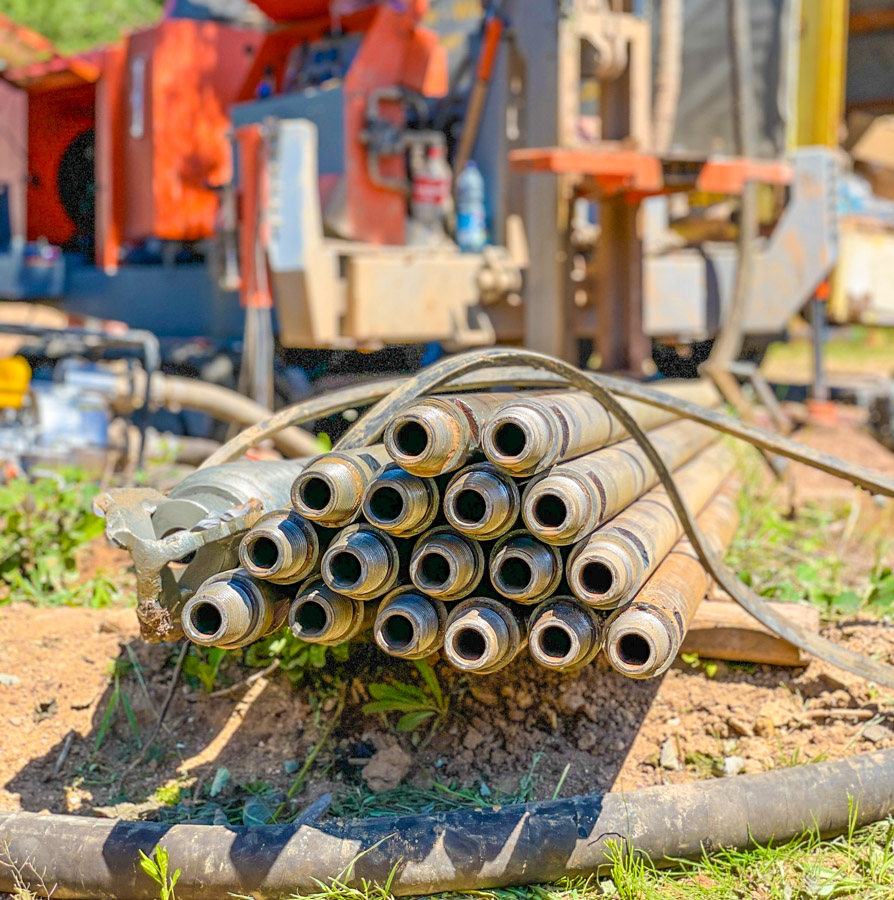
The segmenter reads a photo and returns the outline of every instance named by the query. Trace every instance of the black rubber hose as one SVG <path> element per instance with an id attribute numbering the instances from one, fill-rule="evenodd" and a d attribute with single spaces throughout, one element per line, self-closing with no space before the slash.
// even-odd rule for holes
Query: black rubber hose
<path id="1" fill-rule="evenodd" d="M 415 895 L 553 881 L 560 877 L 590 874 L 610 862 L 614 848 L 647 854 L 657 865 L 715 850 L 784 842 L 808 830 L 829 836 L 894 814 L 894 751 L 886 750 L 834 762 L 786 768 L 777 772 L 628 792 L 591 794 L 568 799 L 489 809 L 469 809 L 445 813 L 292 826 L 230 827 L 129 822 L 27 813 L 0 814 L 0 878 L 0 892 L 15 888 L 14 867 L 26 885 L 43 883 L 55 898 L 154 900 L 158 887 L 139 869 L 139 850 L 151 855 L 159 843 L 168 850 L 171 868 L 183 869 L 175 891 L 180 900 L 217 900 L 230 894 L 249 895 L 259 900 L 320 891 L 320 883 L 335 878 L 356 887 L 364 880 L 386 885 L 397 895 Z"/>

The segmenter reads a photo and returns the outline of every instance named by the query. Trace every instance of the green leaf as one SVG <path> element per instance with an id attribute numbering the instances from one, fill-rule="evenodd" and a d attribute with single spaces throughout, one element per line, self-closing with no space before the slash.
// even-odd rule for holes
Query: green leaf
<path id="1" fill-rule="evenodd" d="M 378 712 L 400 711 L 405 712 L 420 710 L 431 710 L 430 704 L 414 703 L 403 700 L 379 700 L 368 703 L 363 706 L 362 711 L 367 714 Z"/>
<path id="2" fill-rule="evenodd" d="M 443 695 L 437 678 L 431 666 L 424 660 L 415 660 L 414 662 L 416 667 L 428 688 L 438 707 L 443 709 L 444 703 Z"/>
<path id="3" fill-rule="evenodd" d="M 397 728 L 398 732 L 409 732 L 413 731 L 417 728 L 426 720 L 435 715 L 435 712 L 431 710 L 423 710 L 421 711 L 409 712 L 403 715 L 398 721 Z"/>

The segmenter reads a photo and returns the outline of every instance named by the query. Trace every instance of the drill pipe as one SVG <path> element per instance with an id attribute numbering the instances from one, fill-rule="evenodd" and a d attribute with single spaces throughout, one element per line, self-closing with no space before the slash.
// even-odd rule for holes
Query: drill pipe
<path id="1" fill-rule="evenodd" d="M 556 466 L 531 481 L 525 489 L 522 500 L 522 512 L 525 523 L 535 536 L 548 543 L 563 545 L 574 543 L 592 532 L 600 524 L 616 514 L 658 483 L 658 476 L 642 449 L 631 439 Z M 710 429 L 690 421 L 681 421 L 662 426 L 649 434 L 668 467 L 675 469 L 690 459 L 700 450 L 716 439 L 716 434 Z"/>
<path id="2" fill-rule="evenodd" d="M 321 564 L 321 575 L 327 586 L 344 595 L 362 600 L 370 600 L 385 594 L 396 585 L 401 566 L 401 557 L 397 545 L 388 534 L 373 526 L 364 523 L 350 526 L 342 530 L 332 542 L 323 556 Z"/>
<path id="3" fill-rule="evenodd" d="M 370 523 L 396 537 L 410 537 L 421 533 L 431 526 L 439 510 L 439 492 L 435 479 L 423 478 L 406 471 L 395 463 L 388 463 L 367 487 L 362 502 L 363 514 Z"/>
<path id="4" fill-rule="evenodd" d="M 290 628 L 294 636 L 306 642 L 330 646 L 338 645 L 356 636 L 368 622 L 371 608 L 361 600 L 343 595 L 332 590 L 317 576 L 304 582 L 299 588 L 289 610 L 288 619 Z"/>
<path id="5" fill-rule="evenodd" d="M 515 524 L 519 514 L 521 503 L 519 489 L 513 480 L 490 463 L 481 463 L 464 468 L 451 479 L 444 494 L 444 515 L 448 522 L 459 532 L 480 541 L 492 540 L 508 532 Z"/>
<path id="6" fill-rule="evenodd" d="M 508 604 L 487 597 L 476 597 L 464 600 L 453 609 L 447 619 L 443 653 L 448 662 L 459 670 L 479 675 L 490 674 L 506 666 L 526 645 L 526 633 L 523 625 Z"/>
<path id="7" fill-rule="evenodd" d="M 708 577 L 688 540 L 680 540 L 631 603 L 612 614 L 607 623 L 605 647 L 609 663 L 619 672 L 633 678 L 654 678 L 667 670 L 675 658 L 695 612 L 707 589 Z M 714 551 L 720 553 L 729 545 L 738 525 L 739 518 L 732 488 L 727 486 L 715 497 L 697 519 Z"/>
<path id="8" fill-rule="evenodd" d="M 417 541 L 410 556 L 409 571 L 410 580 L 421 592 L 444 601 L 458 600 L 471 594 L 481 581 L 486 569 L 484 552 L 480 544 L 447 526 L 440 526 L 425 533 Z"/>
<path id="9" fill-rule="evenodd" d="M 547 668 L 568 671 L 577 670 L 593 660 L 601 647 L 604 624 L 599 615 L 573 598 L 561 596 L 548 599 L 535 608 L 527 624 L 530 654 L 537 663 Z"/>
<path id="10" fill-rule="evenodd" d="M 665 489 L 660 486 L 646 494 L 574 547 L 568 559 L 566 570 L 570 589 L 579 600 L 596 608 L 609 609 L 621 606 L 630 601 L 682 535 L 682 527 Z M 700 513 L 732 469 L 735 461 L 732 452 L 722 445 L 714 445 L 699 454 L 676 473 L 677 484 L 689 508 L 696 514 Z"/>
<path id="11" fill-rule="evenodd" d="M 505 393 L 471 393 L 430 397 L 416 401 L 396 415 L 387 426 L 383 440 L 391 458 L 407 471 L 420 476 L 431 477 L 455 470 L 467 463 L 479 446 L 481 431 L 485 422 L 495 409 L 513 395 Z"/>
<path id="12" fill-rule="evenodd" d="M 296 511 L 308 519 L 324 526 L 341 527 L 350 523 L 359 515 L 364 491 L 379 471 L 390 459 L 383 445 L 379 444 L 366 448 L 340 452 L 330 452 L 311 462 L 294 481 L 291 492 L 292 505 Z"/>
<path id="13" fill-rule="evenodd" d="M 381 603 L 373 628 L 375 642 L 381 650 L 391 656 L 406 659 L 418 659 L 426 657 L 440 649 L 443 643 L 447 617 L 446 607 L 441 600 L 423 595 L 413 586 L 402 586 L 389 593 Z"/>
<path id="14" fill-rule="evenodd" d="M 317 532 L 313 525 L 293 510 L 277 510 L 264 515 L 243 538 L 239 548 L 239 558 L 243 568 L 256 578 L 279 584 L 294 584 L 311 573 L 319 562 L 320 544 Z"/>
<path id="15" fill-rule="evenodd" d="M 281 595 L 272 584 L 255 580 L 244 569 L 236 569 L 217 574 L 206 580 L 184 606 L 181 615 L 182 628 L 189 640 L 198 645 L 234 649 L 248 645 L 259 639 L 277 626 L 286 610 L 285 604 L 280 603 Z"/>
<path id="16" fill-rule="evenodd" d="M 492 463 L 516 477 L 532 476 L 561 461 L 571 459 L 618 442 L 628 436 L 622 425 L 590 394 L 577 391 L 565 391 L 540 395 L 535 398 L 515 398 L 502 404 L 487 421 L 481 437 L 481 449 Z M 650 430 L 677 419 L 676 414 L 634 401 L 621 401 L 644 430 Z M 707 406 L 716 405 L 717 390 L 707 381 L 677 382 L 672 393 L 684 399 Z"/>
<path id="17" fill-rule="evenodd" d="M 490 555 L 489 568 L 491 582 L 496 591 L 510 600 L 525 604 L 535 604 L 552 595 L 557 589 L 562 578 L 563 564 L 561 553 L 557 547 L 545 544 L 535 538 L 525 529 L 518 529 L 507 534 L 494 545 Z"/>

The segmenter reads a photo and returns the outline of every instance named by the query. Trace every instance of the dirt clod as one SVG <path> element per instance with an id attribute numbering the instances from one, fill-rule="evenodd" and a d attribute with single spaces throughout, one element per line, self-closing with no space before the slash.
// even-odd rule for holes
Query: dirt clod
<path id="1" fill-rule="evenodd" d="M 377 751 L 362 770 L 362 777 L 373 792 L 378 793 L 397 787 L 408 773 L 413 761 L 411 757 L 401 749 L 399 745 L 395 744 L 386 749 Z"/>

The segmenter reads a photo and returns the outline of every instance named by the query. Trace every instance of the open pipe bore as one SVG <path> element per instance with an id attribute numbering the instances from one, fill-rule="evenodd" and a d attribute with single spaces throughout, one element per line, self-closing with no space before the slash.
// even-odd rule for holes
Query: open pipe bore
<path id="1" fill-rule="evenodd" d="M 339 585 L 345 587 L 354 587 L 360 580 L 363 572 L 361 562 L 353 552 L 341 551 L 334 554 L 328 563 L 332 578 Z"/>
<path id="2" fill-rule="evenodd" d="M 384 638 L 389 647 L 395 650 L 403 650 L 411 645 L 415 636 L 415 626 L 408 617 L 402 614 L 396 613 L 387 617 L 383 624 L 381 631 Z"/>
<path id="3" fill-rule="evenodd" d="M 251 540 L 248 552 L 249 557 L 254 566 L 260 569 L 265 570 L 273 568 L 279 559 L 279 549 L 274 541 L 262 535 Z"/>
<path id="4" fill-rule="evenodd" d="M 300 492 L 300 496 L 302 501 L 310 510 L 321 511 L 328 507 L 332 499 L 332 492 L 330 486 L 324 479 L 317 477 L 310 477 L 301 483 Z"/>
<path id="5" fill-rule="evenodd" d="M 394 440 L 397 447 L 402 454 L 408 457 L 417 457 L 426 451 L 429 444 L 429 436 L 425 428 L 417 422 L 411 421 L 402 424 L 395 429 Z"/>
<path id="6" fill-rule="evenodd" d="M 557 528 L 563 525 L 568 515 L 568 510 L 564 501 L 556 494 L 546 493 L 536 499 L 534 506 L 533 515 L 539 525 L 546 528 Z"/>
<path id="7" fill-rule="evenodd" d="M 221 612 L 215 604 L 204 602 L 200 602 L 193 607 L 191 615 L 192 625 L 198 633 L 208 636 L 214 635 L 221 629 L 223 622 L 223 618 Z"/>
<path id="8" fill-rule="evenodd" d="M 550 658 L 558 660 L 566 658 L 571 651 L 572 647 L 571 637 L 565 628 L 555 625 L 550 625 L 543 630 L 539 638 L 540 647 L 543 653 Z"/>
<path id="9" fill-rule="evenodd" d="M 479 661 L 485 654 L 487 646 L 486 641 L 482 634 L 474 628 L 463 628 L 457 632 L 453 639 L 453 648 L 457 655 L 462 659 L 469 662 Z"/>
<path id="10" fill-rule="evenodd" d="M 600 562 L 590 562 L 583 565 L 580 575 L 581 584 L 589 593 L 598 594 L 603 594 L 607 593 L 612 589 L 614 582 L 614 577 L 610 569 L 604 564 Z"/>
<path id="11" fill-rule="evenodd" d="M 323 605 L 313 600 L 308 600 L 301 605 L 296 614 L 295 619 L 304 634 L 311 636 L 321 635 L 329 624 L 329 614 Z"/>
<path id="12" fill-rule="evenodd" d="M 487 508 L 485 500 L 479 491 L 471 489 L 465 489 L 458 492 L 453 501 L 453 508 L 456 515 L 462 522 L 474 525 L 482 522 L 486 518 Z"/>
<path id="13" fill-rule="evenodd" d="M 419 566 L 419 574 L 421 579 L 425 584 L 434 587 L 441 587 L 446 584 L 451 575 L 451 563 L 443 554 L 435 552 L 428 552 L 422 556 Z"/>
<path id="14" fill-rule="evenodd" d="M 530 586 L 533 575 L 531 567 L 524 559 L 517 557 L 510 557 L 499 566 L 498 576 L 503 586 L 509 589 L 524 590 Z"/>
<path id="15" fill-rule="evenodd" d="M 509 458 L 514 458 L 518 456 L 525 450 L 527 443 L 527 437 L 523 429 L 513 422 L 508 422 L 498 426 L 493 432 L 493 445 L 502 456 Z"/>
<path id="16" fill-rule="evenodd" d="M 369 510 L 376 519 L 381 522 L 395 522 L 405 511 L 405 501 L 400 492 L 391 486 L 383 486 L 374 490 L 369 499 Z"/>
<path id="17" fill-rule="evenodd" d="M 630 666 L 645 666 L 651 658 L 651 649 L 647 640 L 639 634 L 631 632 L 621 636 L 617 643 L 618 656 L 622 662 Z"/>

